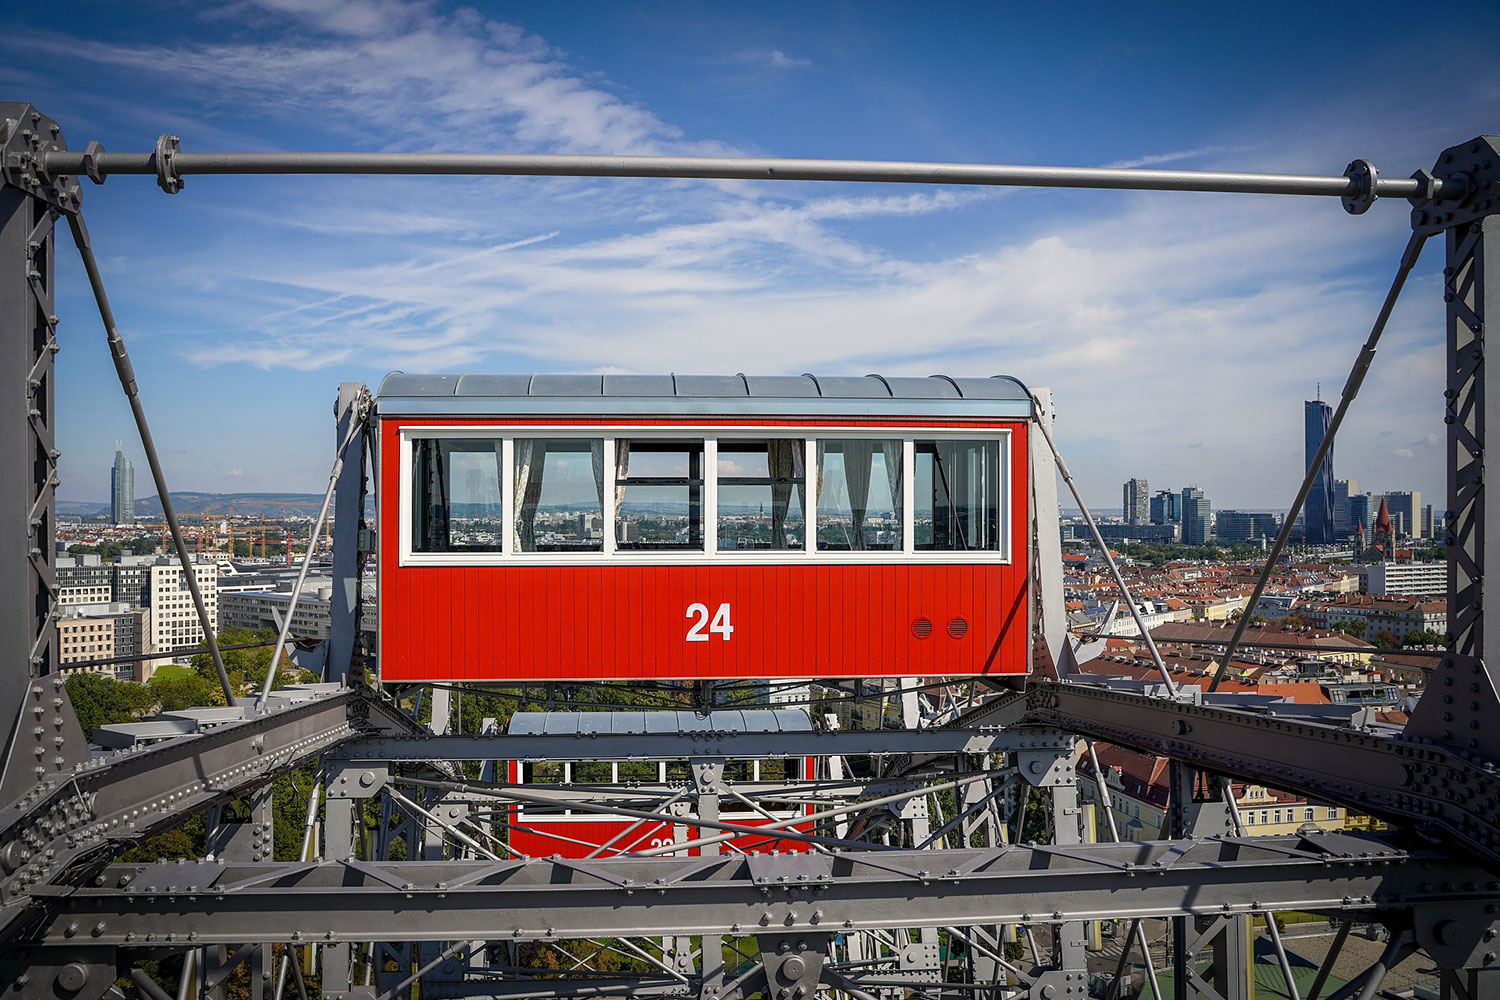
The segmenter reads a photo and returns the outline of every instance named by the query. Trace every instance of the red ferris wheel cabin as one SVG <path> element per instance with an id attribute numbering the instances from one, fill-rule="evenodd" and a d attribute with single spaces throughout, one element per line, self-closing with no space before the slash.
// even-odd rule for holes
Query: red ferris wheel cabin
<path id="1" fill-rule="evenodd" d="M 1028 662 L 1029 470 L 1027 436 L 1034 405 L 1027 388 L 1013 378 L 615 375 L 431 375 L 392 373 L 378 392 L 379 671 L 386 681 L 777 678 L 1025 673 Z"/>

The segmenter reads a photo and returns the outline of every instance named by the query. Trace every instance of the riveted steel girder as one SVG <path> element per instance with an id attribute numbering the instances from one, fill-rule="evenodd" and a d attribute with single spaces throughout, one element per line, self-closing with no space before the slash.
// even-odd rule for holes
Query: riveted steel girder
<path id="1" fill-rule="evenodd" d="M 1410 853 L 1380 839 L 1339 834 L 934 851 L 573 860 L 380 862 L 357 861 L 262 864 L 195 862 L 109 867 L 102 872 L 104 885 L 66 892 L 35 940 L 60 945 L 84 931 L 94 942 L 137 947 L 229 943 L 247 940 L 282 942 L 397 940 L 543 940 L 585 937 L 838 931 L 1193 914 L 1211 915 L 1281 910 L 1373 910 L 1408 906 L 1414 901 L 1459 903 L 1493 897 L 1500 887 L 1492 874 L 1435 854 Z"/>

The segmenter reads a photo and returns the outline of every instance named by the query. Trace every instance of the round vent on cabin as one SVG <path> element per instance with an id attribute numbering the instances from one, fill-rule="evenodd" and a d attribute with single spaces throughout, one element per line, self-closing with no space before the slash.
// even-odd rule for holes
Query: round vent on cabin
<path id="1" fill-rule="evenodd" d="M 967 633 L 968 627 L 967 621 L 961 617 L 955 617 L 948 622 L 947 629 L 949 635 L 955 639 L 960 639 Z"/>
<path id="2" fill-rule="evenodd" d="M 928 619 L 924 617 L 920 617 L 911 622 L 911 631 L 914 637 L 920 640 L 925 640 L 931 634 L 932 628 L 932 622 Z"/>

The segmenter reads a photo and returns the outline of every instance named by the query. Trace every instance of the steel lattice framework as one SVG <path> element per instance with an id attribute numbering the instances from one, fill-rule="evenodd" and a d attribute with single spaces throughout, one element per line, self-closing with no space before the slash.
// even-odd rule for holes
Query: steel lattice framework
<path id="1" fill-rule="evenodd" d="M 87 1000 L 128 990 L 158 1000 L 169 994 L 138 966 L 152 960 L 179 979 L 178 997 L 221 996 L 244 969 L 257 999 L 320 988 L 324 996 L 548 998 L 624 995 L 801 1000 L 829 991 L 858 998 L 997 996 L 1080 1000 L 1090 992 L 1085 948 L 1092 920 L 1130 921 L 1111 996 L 1134 951 L 1157 974 L 1144 920 L 1171 922 L 1170 974 L 1181 995 L 1248 998 L 1252 919 L 1261 919 L 1290 980 L 1273 913 L 1310 909 L 1346 920 L 1311 993 L 1333 1000 L 1375 996 L 1388 969 L 1420 948 L 1440 967 L 1443 998 L 1500 997 L 1500 701 L 1495 696 L 1500 630 L 1484 631 L 1487 501 L 1483 456 L 1489 412 L 1483 339 L 1493 291 L 1500 152 L 1493 136 L 1452 147 L 1407 180 L 1386 178 L 1359 159 L 1341 177 L 844 161 L 438 154 L 190 154 L 170 135 L 144 155 L 68 150 L 58 124 L 27 104 L 0 104 L 0 459 L 12 473 L 0 487 L 0 622 L 12 653 L 0 668 L 0 986 L 7 996 Z M 66 218 L 87 272 L 164 501 L 167 494 L 130 368 L 83 225 L 79 180 L 140 173 L 175 194 L 194 173 L 384 173 L 737 178 L 1153 189 L 1339 197 L 1352 215 L 1392 196 L 1412 202 L 1412 241 L 1331 427 L 1356 395 L 1395 297 L 1429 236 L 1446 239 L 1451 636 L 1417 711 L 1399 735 L 1362 729 L 1357 712 L 1330 713 L 1262 698 L 1076 674 L 1086 656 L 1063 628 L 1051 433 L 1033 437 L 1039 677 L 1023 690 L 992 683 L 914 684 L 896 694 L 913 729 L 790 733 L 716 727 L 715 712 L 749 703 L 737 692 L 700 688 L 701 728 L 679 733 L 613 732 L 582 738 L 446 732 L 449 691 L 429 688 L 434 725 L 420 726 L 404 701 L 367 680 L 357 622 L 370 394 L 361 385 L 340 386 L 330 502 L 334 511 L 336 595 L 332 636 L 321 650 L 327 681 L 113 729 L 110 752 L 90 752 L 61 682 L 56 644 L 53 400 L 55 222 Z M 1103 739 L 1172 757 L 1171 840 L 1085 844 L 1074 761 L 1078 737 Z M 1223 779 L 1250 779 L 1365 811 L 1392 824 L 1388 833 L 1247 837 Z M 670 847 L 591 841 L 587 858 L 523 857 L 508 842 L 529 807 L 602 813 L 684 831 Z M 494 766 L 499 761 L 684 761 L 678 780 L 515 784 Z M 295 768 L 312 770 L 300 861 L 274 860 L 271 781 Z M 113 864 L 122 849 L 206 810 L 208 856 L 176 863 Z M 1350 984 L 1319 993 L 1355 916 L 1391 929 L 1383 955 Z M 806 781 L 733 779 L 727 761 L 816 760 Z M 745 855 L 734 840 L 773 829 L 802 852 Z M 1043 804 L 1045 842 L 1023 838 L 1029 802 Z M 250 822 L 230 822 L 222 807 L 233 798 L 249 804 Z M 1040 428 L 1051 425 L 1050 396 L 1037 392 Z M 916 727 L 919 696 L 935 711 Z M 875 762 L 857 775 L 851 757 Z"/>

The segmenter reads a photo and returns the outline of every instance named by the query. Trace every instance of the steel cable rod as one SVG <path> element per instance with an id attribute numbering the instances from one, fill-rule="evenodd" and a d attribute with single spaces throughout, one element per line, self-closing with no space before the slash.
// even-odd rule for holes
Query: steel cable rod
<path id="1" fill-rule="evenodd" d="M 228 706 L 235 705 L 235 696 L 226 671 L 213 626 L 208 614 L 170 496 L 161 464 L 140 398 L 132 364 L 108 299 L 82 214 L 76 211 L 66 214 L 104 326 L 116 372 L 131 409 L 163 511 L 216 673 Z"/>
<path id="2" fill-rule="evenodd" d="M 1208 689 L 1211 693 L 1218 688 L 1238 647 L 1308 495 L 1331 448 L 1336 435 L 1373 362 L 1379 341 L 1399 296 L 1427 238 L 1425 234 L 1413 232 L 1402 254 L 1398 268 L 1365 342 L 1355 360 L 1335 410 L 1279 532 L 1270 550 L 1248 601 Z"/>
<path id="3" fill-rule="evenodd" d="M 990 164 L 838 159 L 399 152 L 183 152 L 165 146 L 168 139 L 175 147 L 176 137 L 166 136 L 152 153 L 110 153 L 100 149 L 43 153 L 42 168 L 47 176 L 86 175 L 100 182 L 112 174 L 156 176 L 163 189 L 176 191 L 188 175 L 483 175 L 835 181 L 1242 193 L 1353 198 L 1370 194 L 1385 198 L 1444 197 L 1444 182 L 1433 178 L 1398 178 L 1136 168 Z"/>
<path id="4" fill-rule="evenodd" d="M 689 841 L 669 847 L 647 849 L 633 856 L 642 857 L 721 842 L 740 836 L 764 837 L 770 831 L 781 831 L 777 838 L 824 844 L 836 847 L 854 847 L 889 851 L 895 848 L 802 834 L 786 828 L 801 824 L 811 824 L 832 817 L 873 808 L 992 777 L 986 773 L 931 786 L 927 789 L 906 791 L 760 826 L 747 826 L 693 817 L 690 825 L 728 831 L 724 834 Z M 401 776 L 393 779 L 403 784 L 459 793 L 485 790 L 484 783 L 450 781 Z M 583 811 L 629 818 L 657 818 L 654 813 L 620 807 L 577 802 L 570 807 Z M 521 802 L 551 804 L 553 800 L 508 790 L 506 797 Z"/>
<path id="5" fill-rule="evenodd" d="M 1094 740 L 1086 740 L 1085 745 L 1094 776 L 1100 808 L 1105 815 L 1112 842 L 1117 844 L 1121 842 L 1108 788 L 1097 755 Z M 1121 966 L 1129 952 L 1129 946 L 1132 936 L 1136 939 L 1143 956 L 1143 961 L 1155 991 L 1158 987 L 1157 973 L 1142 921 L 1138 918 L 1133 921 L 1125 943 L 1122 947 Z M 1111 985 L 1111 992 L 1118 989 L 1118 972 L 1116 982 Z"/>
<path id="6" fill-rule="evenodd" d="M 1289 960 L 1273 913 L 1270 909 L 1265 909 L 1262 914 L 1269 937 L 1289 994 L 1289 1000 L 1301 1000 L 1299 993 L 1294 980 Z M 1228 809 L 1234 834 L 1238 837 L 1249 836 L 1233 794 L 1233 784 L 1229 778 L 1220 776 L 1219 781 L 1221 791 Z"/>
<path id="7" fill-rule="evenodd" d="M 329 481 L 318 516 L 313 525 L 308 545 L 297 577 L 292 588 L 288 607 L 256 706 L 258 712 L 269 697 L 278 669 L 279 659 L 284 649 L 291 631 L 295 613 L 313 558 L 318 536 L 324 525 L 335 489 L 342 470 L 348 446 L 363 427 L 363 414 L 356 412 L 351 417 L 349 429 L 337 450 Z"/>
<path id="8" fill-rule="evenodd" d="M 1054 459 L 1058 471 L 1078 505 L 1093 539 L 1100 551 L 1118 589 L 1128 606 L 1131 614 L 1158 672 L 1174 700 L 1180 695 L 1179 686 L 1172 678 L 1161 655 L 1156 646 L 1126 583 L 1113 558 L 1064 460 L 1058 450 L 1045 420 L 1037 419 L 1034 424 L 1040 431 Z M 1040 401 L 1036 401 L 1038 412 L 1041 408 Z"/>
<path id="9" fill-rule="evenodd" d="M 189 646 L 156 651 L 148 653 L 69 662 L 64 664 L 65 669 L 72 670 L 139 662 L 156 659 L 201 653 L 203 649 L 198 646 Z M 219 646 L 221 653 L 231 651 L 272 646 L 276 644 L 276 640 L 265 640 L 255 642 L 224 645 Z M 294 636 L 289 638 L 292 643 L 314 642 L 321 641 L 315 636 Z"/>

